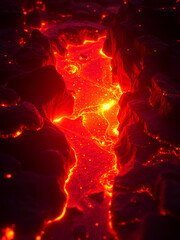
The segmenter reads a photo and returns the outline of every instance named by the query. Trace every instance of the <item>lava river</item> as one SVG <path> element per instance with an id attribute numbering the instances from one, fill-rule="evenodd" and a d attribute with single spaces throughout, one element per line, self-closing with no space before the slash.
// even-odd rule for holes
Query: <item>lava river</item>
<path id="1" fill-rule="evenodd" d="M 79 218 L 76 219 L 76 224 L 85 226 L 87 230 L 86 238 L 91 240 L 114 239 L 111 229 L 109 207 L 113 182 L 114 178 L 118 172 L 116 168 L 116 157 L 113 148 L 118 136 L 117 126 L 118 127 L 117 115 L 119 108 L 118 103 L 121 93 L 119 85 L 116 83 L 112 84 L 111 63 L 111 59 L 103 54 L 101 49 L 105 38 L 101 37 L 97 42 L 85 41 L 83 45 L 77 46 L 68 45 L 68 54 L 66 58 L 56 55 L 57 65 L 57 69 L 64 78 L 68 89 L 72 91 L 75 99 L 75 103 L 73 115 L 57 119 L 54 119 L 54 123 L 64 132 L 70 144 L 74 148 L 77 158 L 77 164 L 73 169 L 65 187 L 68 195 L 67 207 L 72 207 L 77 206 L 82 209 L 84 214 Z M 104 201 L 101 203 L 91 198 L 90 194 L 104 192 Z M 70 232 L 65 230 L 61 233 L 62 239 L 68 239 Z M 62 217 L 61 222 L 64 222 Z"/>

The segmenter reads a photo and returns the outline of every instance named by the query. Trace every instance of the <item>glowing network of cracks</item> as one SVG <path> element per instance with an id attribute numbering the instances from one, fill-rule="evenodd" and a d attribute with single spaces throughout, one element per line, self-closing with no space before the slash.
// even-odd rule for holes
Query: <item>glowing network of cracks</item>
<path id="1" fill-rule="evenodd" d="M 117 116 L 119 109 L 119 99 L 121 94 L 121 90 L 118 84 L 112 84 L 111 63 L 111 58 L 106 56 L 102 51 L 102 48 L 105 37 L 104 37 L 95 42 L 96 41 L 85 41 L 82 46 L 68 46 L 68 54 L 66 58 L 64 58 L 56 54 L 57 66 L 57 70 L 61 73 L 65 80 L 67 88 L 72 91 L 75 101 L 74 113 L 70 116 L 62 116 L 54 118 L 53 122 L 64 131 L 71 145 L 79 152 L 78 145 L 76 147 L 73 145 L 73 141 L 78 138 L 81 146 L 83 142 L 89 142 L 97 146 L 97 156 L 99 150 L 102 148 L 103 156 L 107 161 L 103 160 L 106 165 L 98 176 L 94 172 L 95 181 L 104 187 L 106 195 L 111 197 L 114 178 L 118 173 L 116 166 L 116 156 L 113 149 L 115 143 L 118 137 L 118 125 Z M 76 165 L 71 169 L 64 186 L 64 189 L 67 196 L 67 202 L 60 216 L 53 220 L 48 221 L 48 224 L 62 219 L 65 215 L 67 206 L 73 202 L 71 194 L 74 194 L 74 174 L 78 172 L 82 172 L 83 167 L 83 163 L 79 156 L 85 157 L 86 153 L 82 148 L 80 155 L 76 157 Z M 74 122 L 79 121 L 82 127 L 79 131 L 80 131 L 84 128 L 86 132 L 84 135 L 77 131 L 79 129 L 74 130 L 72 126 L 63 125 L 63 121 L 67 119 Z M 109 210 L 107 222 L 112 232 L 111 219 L 110 211 Z M 99 226 L 99 222 L 95 222 L 95 227 Z M 37 236 L 36 240 L 42 239 L 38 236 Z M 79 196 L 83 196 L 81 192 Z M 84 197 L 87 193 L 83 193 Z M 88 169 L 89 164 L 88 162 L 87 167 Z M 98 159 L 94 159 L 95 162 Z M 93 163 L 90 167 L 93 167 Z M 74 138 L 69 136 L 74 136 Z M 80 190 L 82 189 L 80 185 Z"/>
<path id="2" fill-rule="evenodd" d="M 119 84 L 112 84 L 111 63 L 111 57 L 106 56 L 103 52 L 102 49 L 103 42 L 105 37 L 101 37 L 96 41 L 85 41 L 82 46 L 76 46 L 76 47 L 69 45 L 68 48 L 69 52 L 65 60 L 59 59 L 57 67 L 63 76 L 66 82 L 68 88 L 74 92 L 75 104 L 75 109 L 73 115 L 66 118 L 73 120 L 81 118 L 82 124 L 87 130 L 92 138 L 99 147 L 111 154 L 114 153 L 113 149 L 114 144 L 117 140 L 119 134 L 117 116 L 119 109 L 118 101 L 122 93 Z M 100 180 L 101 183 L 110 194 L 114 177 L 118 172 L 116 166 L 116 155 L 114 154 L 114 163 L 110 171 L 103 174 Z M 59 124 L 64 117 L 62 117 L 53 119 L 55 124 Z M 86 98 L 84 95 L 91 91 L 91 95 Z M 97 95 L 92 92 L 97 90 Z"/>
<path id="3" fill-rule="evenodd" d="M 102 78 L 101 82 L 96 81 L 95 77 L 85 78 L 84 80 L 82 70 L 84 67 L 87 71 L 86 66 L 88 62 L 95 61 L 88 56 L 82 55 L 78 56 L 78 60 L 76 54 L 77 54 L 76 50 L 74 55 L 69 53 L 64 65 L 62 70 L 60 65 L 60 71 L 65 79 L 68 86 L 68 80 L 66 79 L 72 78 L 72 82 L 68 87 L 75 92 L 74 99 L 75 97 L 75 110 L 73 115 L 67 118 L 76 119 L 82 116 L 83 125 L 86 127 L 87 120 L 91 120 L 87 116 L 92 113 L 100 116 L 107 122 L 107 126 L 105 134 L 106 141 L 108 135 L 115 137 L 119 134 L 117 129 L 118 125 L 117 118 L 117 114 L 119 109 L 118 104 L 119 98 L 121 94 L 121 90 L 119 84 L 113 85 L 111 83 L 111 76 L 110 57 L 108 57 L 102 52 L 102 48 L 98 49 L 99 45 L 96 49 L 95 57 L 105 59 L 107 60 L 104 63 L 106 72 L 101 72 Z M 85 85 L 87 81 L 92 84 L 98 89 L 103 89 L 99 94 L 97 99 L 90 95 L 91 101 L 88 100 L 88 105 L 87 103 L 84 107 L 81 103 L 84 101 L 84 97 L 81 96 L 82 99 L 80 103 L 79 98 L 79 93 L 84 91 L 80 85 Z M 97 140 L 103 147 L 105 145 L 105 141 L 92 135 L 92 138 Z M 54 119 L 53 122 L 56 123 L 60 122 L 63 118 L 62 116 Z M 87 44 L 92 44 L 96 41 L 84 41 L 83 48 Z M 108 77 L 108 84 L 104 84 L 104 80 L 107 76 L 107 68 L 109 76 Z M 99 66 L 92 68 L 92 75 L 94 74 L 93 71 L 97 71 Z M 79 83 L 74 82 L 73 74 L 79 81 Z M 104 37 L 97 40 L 102 44 L 102 39 L 104 42 Z M 112 118 L 105 116 L 112 113 Z M 69 45 L 68 48 L 71 51 L 72 46 Z M 112 123 L 112 119 L 117 121 L 116 123 Z M 110 112 L 113 107 L 113 113 Z M 82 49 L 82 46 L 78 47 Z M 88 91 L 88 88 L 84 90 Z M 112 132 L 109 134 L 109 130 Z M 109 138 L 107 142 L 109 142 Z"/>

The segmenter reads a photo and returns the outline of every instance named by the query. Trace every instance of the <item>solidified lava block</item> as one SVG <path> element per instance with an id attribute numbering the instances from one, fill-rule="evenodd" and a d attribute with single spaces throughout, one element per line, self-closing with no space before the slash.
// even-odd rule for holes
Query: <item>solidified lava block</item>
<path id="1" fill-rule="evenodd" d="M 133 192 L 144 187 L 149 189 L 152 192 L 154 188 L 155 183 L 157 178 L 161 172 L 169 170 L 174 171 L 179 171 L 180 169 L 180 165 L 178 164 L 173 164 L 166 162 L 162 162 L 152 165 L 146 166 L 136 163 L 133 168 L 128 171 L 124 176 L 120 176 L 116 177 L 115 181 L 114 186 L 115 191 L 127 189 L 125 190 L 129 190 Z"/>
<path id="2" fill-rule="evenodd" d="M 28 102 L 22 102 L 16 106 L 11 106 L 3 107 L 5 106 L 0 107 L 0 138 L 5 138 L 12 135 L 18 133 L 16 132 L 20 132 L 20 133 L 24 130 L 37 130 L 42 128 L 44 122 L 38 111 L 34 106 L 34 105 Z"/>
<path id="3" fill-rule="evenodd" d="M 36 2 L 38 1 L 34 0 L 21 0 L 21 3 L 24 8 L 28 10 L 34 9 L 36 5 Z"/>
<path id="4" fill-rule="evenodd" d="M 83 1 L 85 0 L 73 0 L 76 2 L 94 2 L 104 5 L 102 6 L 110 4 L 108 5 L 110 5 L 114 3 L 118 3 L 118 5 L 120 1 L 118 0 L 89 0 L 91 1 L 87 0 Z"/>
<path id="5" fill-rule="evenodd" d="M 18 104 L 20 100 L 20 96 L 12 89 L 1 87 L 0 88 L 0 106 L 7 106 L 5 107 L 9 106 L 7 107 L 11 106 L 16 105 Z"/>
<path id="6" fill-rule="evenodd" d="M 30 38 L 24 45 L 24 46 L 17 51 L 16 52 L 15 56 L 16 60 L 21 67 L 25 70 L 33 70 L 44 65 L 47 65 L 53 63 L 53 58 L 52 53 L 50 47 L 50 43 L 47 38 L 47 37 L 42 34 L 39 30 L 33 30 L 33 31 Z"/>
<path id="7" fill-rule="evenodd" d="M 163 214 L 171 215 L 177 217 L 179 220 L 180 214 L 180 204 L 179 206 L 180 198 L 180 182 L 173 180 L 170 179 L 168 180 L 163 181 L 161 188 L 160 197 L 159 195 L 160 212 Z"/>
<path id="8" fill-rule="evenodd" d="M 118 24 L 118 30 L 116 38 L 117 38 L 117 48 L 123 47 L 127 46 L 128 47 L 132 45 L 135 39 L 139 36 L 143 35 L 144 31 L 142 25 L 138 23 L 131 21 L 126 21 Z"/>
<path id="9" fill-rule="evenodd" d="M 0 187 L 1 196 L 0 197 L 1 214 L 0 219 L 0 227 L 9 226 L 15 224 L 17 232 L 17 236 L 19 233 L 24 234 L 29 234 L 34 237 L 41 229 L 43 227 L 44 221 L 52 218 L 57 217 L 62 210 L 65 202 L 65 196 L 63 192 L 59 188 L 56 178 L 39 175 L 37 173 L 21 171 L 13 176 L 13 172 L 11 178 L 6 178 L 1 182 Z"/>
<path id="10" fill-rule="evenodd" d="M 25 70 L 33 70 L 39 67 L 41 67 L 47 63 L 49 58 L 48 53 L 37 43 L 29 43 L 25 44 L 23 48 L 22 48 L 17 52 L 16 53 L 15 57 L 19 65 Z"/>
<path id="11" fill-rule="evenodd" d="M 1 130 L 0 143 L 1 147 L 0 152 L 0 208 L 1 212 L 0 219 L 0 228 L 15 224 L 17 235 L 27 234 L 34 238 L 40 232 L 45 222 L 59 216 L 63 210 L 66 199 L 64 191 L 64 184 L 70 169 L 75 164 L 75 157 L 63 133 L 51 123 L 41 117 L 38 111 L 31 103 L 25 102 L 19 102 L 19 96 L 13 90 L 9 89 L 1 88 L 1 97 L 8 105 L 0 107 Z M 18 131 L 20 135 L 14 136 L 15 131 Z"/>
<path id="12" fill-rule="evenodd" d="M 140 231 L 137 238 L 135 239 L 140 240 L 153 240 L 151 239 L 158 240 L 170 240 L 168 239 L 179 240 L 180 238 L 179 225 L 179 221 L 176 220 L 170 217 L 159 215 L 161 214 L 151 214 L 145 218 L 140 228 Z"/>
<path id="13" fill-rule="evenodd" d="M 69 0 L 45 0 L 46 9 L 48 12 L 59 13 L 63 13 L 67 12 L 67 9 L 70 5 L 71 1 Z"/>
<path id="14" fill-rule="evenodd" d="M 9 177 L 10 179 L 13 175 L 14 176 L 19 173 L 22 169 L 21 165 L 13 156 L 5 154 L 0 154 L 0 175 L 1 181 L 4 179 Z"/>
<path id="15" fill-rule="evenodd" d="M 143 127 L 145 133 L 157 138 L 158 140 L 159 138 L 164 141 L 174 143 L 177 147 L 179 143 L 179 134 L 175 134 L 180 131 L 179 126 L 174 124 L 175 120 L 171 121 L 171 125 L 167 118 L 163 118 L 159 113 L 157 109 L 150 105 L 148 97 L 143 95 L 140 97 L 138 97 L 132 100 L 127 102 L 126 108 L 120 111 L 118 115 L 118 119 L 121 124 L 119 128 L 120 130 L 124 128 L 123 127 L 129 123 L 140 123 Z M 132 95 L 136 96 L 137 95 L 132 93 Z"/>
<path id="16" fill-rule="evenodd" d="M 35 11 L 32 11 L 26 15 L 26 24 L 32 27 L 39 28 L 41 27 L 41 20 L 39 12 L 34 10 Z"/>
<path id="17" fill-rule="evenodd" d="M 73 16 L 74 17 L 77 19 L 82 20 L 96 21 L 100 21 L 103 13 L 103 8 L 100 4 L 93 2 L 81 2 L 79 3 L 74 3 L 72 4 Z"/>
<path id="18" fill-rule="evenodd" d="M 139 193 L 135 192 L 134 193 L 126 191 L 118 191 L 113 194 L 112 202 L 111 207 L 112 215 L 112 219 L 113 225 L 118 234 L 121 239 L 126 239 L 135 232 L 136 232 L 139 226 L 139 223 L 143 217 L 149 213 L 154 212 L 156 211 L 156 207 L 151 196 L 148 193 L 144 192 Z"/>
<path id="19" fill-rule="evenodd" d="M 18 52 L 21 49 L 19 44 L 16 41 L 12 40 L 14 41 L 9 41 L 2 39 L 0 39 L 0 56 L 3 60 L 3 57 L 5 61 L 6 57 L 9 61 L 8 57 L 9 59 L 14 58 L 14 57 Z"/>
<path id="20" fill-rule="evenodd" d="M 161 74 L 156 74 L 152 79 L 152 84 L 150 100 L 151 104 L 157 108 L 158 108 L 159 112 L 159 114 L 168 120 L 168 121 L 178 125 L 179 123 L 180 116 L 178 111 L 180 104 L 179 92 L 180 91 L 172 87 L 171 84 L 170 86 L 171 80 L 168 76 Z"/>
<path id="21" fill-rule="evenodd" d="M 11 79 L 9 79 L 9 83 L 8 86 L 14 89 L 19 93 L 23 100 L 27 100 L 38 106 L 48 103 L 57 93 L 61 95 L 65 90 L 65 85 L 64 81 L 62 77 L 56 70 L 54 66 L 44 66 L 46 67 L 39 68 L 31 72 L 25 73 L 18 76 L 11 77 Z"/>
<path id="22" fill-rule="evenodd" d="M 42 48 L 49 52 L 50 52 L 50 43 L 47 37 L 42 34 L 39 30 L 35 29 L 32 31 L 32 32 L 31 36 L 29 40 L 30 43 L 37 43 L 41 45 Z"/>
<path id="23" fill-rule="evenodd" d="M 42 173 L 47 174 L 43 169 L 45 166 L 41 168 L 40 161 L 43 165 L 43 161 L 45 161 L 45 164 L 51 164 L 50 158 L 53 157 L 52 164 L 50 168 L 52 168 L 52 172 L 48 174 L 50 174 L 57 175 L 57 171 L 62 172 L 64 177 L 64 168 L 68 173 L 69 168 L 72 167 L 75 162 L 75 159 L 71 149 L 68 144 L 66 139 L 63 133 L 57 128 L 53 124 L 46 120 L 42 129 L 38 131 L 32 131 L 24 132 L 22 135 L 15 139 L 1 139 L 1 144 L 3 147 L 3 153 L 10 153 L 18 159 L 26 170 L 31 170 L 39 172 L 37 173 Z M 47 152 L 46 158 L 42 156 Z M 57 160 L 55 158 L 59 159 L 59 165 Z M 52 173 L 54 168 L 54 174 Z M 54 158 L 53 156 L 54 153 Z M 63 165 L 62 163 L 63 160 Z"/>
<path id="24" fill-rule="evenodd" d="M 176 3 L 176 0 L 144 0 L 144 5 L 154 7 L 159 7 L 163 6 L 161 7 L 168 6 L 174 6 L 172 5 Z"/>
<path id="25" fill-rule="evenodd" d="M 116 177 L 114 187 L 111 207 L 112 215 L 113 227 L 121 239 L 128 239 L 132 235 L 138 237 L 134 239 L 141 239 L 145 240 L 149 239 L 165 239 L 161 225 L 164 219 L 168 220 L 169 225 L 167 229 L 167 234 L 171 228 L 174 223 L 179 224 L 175 218 L 169 217 L 160 217 L 158 221 L 159 229 L 155 231 L 152 229 L 151 237 L 154 236 L 154 238 L 148 238 L 148 225 L 151 226 L 150 222 L 146 225 L 143 219 L 150 214 L 158 212 L 158 206 L 161 213 L 164 215 L 174 216 L 179 220 L 179 180 L 180 164 L 161 163 L 163 162 L 154 165 L 144 166 L 137 164 L 128 172 L 124 175 Z M 179 232 L 177 228 L 173 228 L 175 232 L 172 236 L 179 236 Z M 151 219 L 150 215 L 147 219 Z M 140 232 L 138 231 L 140 226 Z M 158 237 L 156 238 L 156 232 Z M 177 237 L 172 239 L 178 239 Z"/>
<path id="26" fill-rule="evenodd" d="M 136 1 L 130 0 L 120 8 L 118 14 L 110 27 L 104 49 L 112 55 L 112 62 L 113 76 L 118 79 L 122 90 L 124 93 L 119 101 L 120 109 L 118 116 L 119 126 L 119 140 L 115 147 L 115 151 L 118 158 L 117 162 L 121 169 L 120 176 L 116 177 L 115 182 L 111 208 L 112 212 L 113 227 L 120 239 L 150 240 L 155 239 L 159 240 L 180 239 L 179 225 L 179 213 L 180 165 L 179 146 L 180 142 L 179 113 L 179 75 L 179 60 L 180 56 L 179 39 L 179 9 L 177 9 L 177 1 L 173 0 L 164 0 L 154 1 L 144 0 Z M 128 200 L 128 196 L 133 196 L 133 194 L 147 194 L 151 200 L 154 207 L 154 211 L 147 203 L 146 199 L 136 199 Z M 141 211 L 145 205 L 147 207 L 145 212 Z M 153 211 L 157 213 L 152 215 Z M 139 202 L 142 203 L 137 207 Z"/>
<path id="27" fill-rule="evenodd" d="M 0 165 L 0 213 L 0 229 L 7 226 L 16 225 L 16 235 L 27 234 L 34 238 L 41 230 L 46 221 L 58 217 L 61 213 L 64 207 L 66 199 L 64 191 L 64 184 L 70 169 L 75 164 L 75 157 L 63 133 L 51 123 L 47 120 L 43 119 L 38 111 L 32 103 L 26 102 L 20 102 L 20 97 L 14 90 L 0 87 L 0 99 L 1 103 L 0 112 Z"/>
<path id="28" fill-rule="evenodd" d="M 2 0 L 0 8 L 0 26 L 6 27 L 10 27 L 17 28 L 23 25 L 23 12 L 22 10 L 16 1 L 8 0 Z"/>
<path id="29" fill-rule="evenodd" d="M 155 139 L 145 134 L 142 127 L 138 124 L 129 124 L 124 128 L 119 137 L 119 140 L 115 147 L 115 151 L 118 158 L 118 162 L 119 162 L 121 166 L 132 163 L 133 160 L 133 162 L 144 163 L 144 164 L 151 160 L 152 160 L 153 155 L 155 155 L 161 146 L 161 144 Z"/>
<path id="30" fill-rule="evenodd" d="M 0 77 L 1 75 L 0 82 L 1 86 L 7 86 L 7 81 L 8 83 L 7 79 L 8 79 L 15 76 L 20 74 L 23 73 L 22 69 L 16 64 L 8 64 L 8 62 L 6 62 L 6 59 L 4 59 L 5 61 L 1 63 L 0 64 Z"/>

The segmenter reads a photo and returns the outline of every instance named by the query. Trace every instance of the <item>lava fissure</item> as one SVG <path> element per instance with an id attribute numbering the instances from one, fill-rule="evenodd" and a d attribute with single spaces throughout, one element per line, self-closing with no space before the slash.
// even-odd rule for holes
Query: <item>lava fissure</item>
<path id="1" fill-rule="evenodd" d="M 118 171 L 116 168 L 116 156 L 113 150 L 113 146 L 117 140 L 117 116 L 119 108 L 118 103 L 121 92 L 119 86 L 112 84 L 112 76 L 110 66 L 110 58 L 101 53 L 104 38 L 101 38 L 96 41 L 87 41 L 81 46 L 68 46 L 68 55 L 65 60 L 56 54 L 57 68 L 65 80 L 67 87 L 74 93 L 75 103 L 73 115 L 68 117 L 59 117 L 53 121 L 65 134 L 76 153 L 77 157 L 77 164 L 71 172 L 65 185 L 66 191 L 68 198 L 66 207 L 78 206 L 83 209 L 84 213 L 83 219 L 78 219 L 79 224 L 83 224 L 87 227 L 88 239 L 113 239 L 112 229 L 109 229 L 109 207 L 114 177 L 117 175 Z M 105 190 L 105 198 L 101 206 L 89 197 L 91 193 L 97 193 Z M 81 63 L 80 55 L 88 56 L 86 61 Z M 80 66 L 78 69 L 72 70 L 72 66 Z M 65 214 L 65 210 L 62 215 L 57 220 L 61 219 Z M 71 65 L 69 68 L 69 61 Z"/>

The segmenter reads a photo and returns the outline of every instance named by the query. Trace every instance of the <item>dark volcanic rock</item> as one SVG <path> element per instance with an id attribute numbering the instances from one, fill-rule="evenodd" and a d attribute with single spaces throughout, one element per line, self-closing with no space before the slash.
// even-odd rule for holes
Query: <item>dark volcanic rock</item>
<path id="1" fill-rule="evenodd" d="M 179 39 L 179 9 L 175 0 L 160 0 L 156 1 L 144 0 L 129 0 L 127 1 L 121 1 L 121 6 L 118 13 L 115 17 L 110 26 L 104 48 L 107 53 L 111 54 L 112 58 L 112 68 L 113 78 L 119 81 L 121 88 L 124 93 L 119 102 L 120 108 L 118 116 L 119 126 L 119 140 L 115 147 L 120 172 L 120 176 L 115 179 L 112 205 L 113 227 L 120 239 L 128 240 L 132 239 L 141 240 L 155 239 L 159 240 L 180 239 L 179 227 L 180 211 L 179 201 L 180 195 L 180 158 L 179 154 L 180 132 L 179 122 L 180 118 L 179 109 L 180 104 L 179 93 L 179 78 L 180 74 L 179 67 L 180 52 Z M 130 202 L 127 197 L 134 194 L 147 194 L 151 199 L 154 209 L 143 199 L 138 208 L 136 204 L 136 199 Z M 145 212 L 140 217 L 138 214 L 145 205 L 147 207 Z M 157 213 L 153 215 L 149 215 L 153 211 Z M 161 215 L 156 212 L 160 211 Z M 140 231 L 138 229 L 141 224 Z"/>
<path id="2" fill-rule="evenodd" d="M 46 35 L 50 41 L 51 42 L 56 43 L 60 40 L 67 44 L 71 44 L 76 45 L 82 44 L 85 40 L 96 40 L 103 34 L 104 34 L 106 28 L 99 23 L 94 22 L 90 21 L 83 21 L 85 22 L 79 21 L 69 21 L 71 22 L 66 22 L 62 24 L 58 24 L 54 27 L 50 28 L 45 32 L 44 33 L 45 37 Z"/>
<path id="3" fill-rule="evenodd" d="M 140 232 L 137 238 L 135 239 L 140 240 L 153 240 L 151 239 L 158 240 L 170 240 L 168 239 L 178 240 L 180 237 L 179 226 L 179 222 L 172 218 L 160 215 L 161 214 L 152 214 L 148 216 L 147 216 L 143 222 L 140 229 Z"/>
<path id="4" fill-rule="evenodd" d="M 138 219 L 140 220 L 145 214 L 155 211 L 156 209 L 155 205 L 151 196 L 147 193 L 146 192 L 138 193 L 125 192 L 121 191 L 123 192 L 115 192 L 113 195 L 111 209 L 113 216 L 113 220 L 117 225 L 119 224 L 132 222 L 133 220 Z"/>
<path id="5" fill-rule="evenodd" d="M 83 215 L 83 210 L 78 207 L 67 207 L 66 213 L 66 217 L 69 219 L 72 219 L 77 217 Z"/>
<path id="6" fill-rule="evenodd" d="M 28 73 L 20 74 L 22 75 L 12 77 L 9 81 L 8 87 L 9 86 L 14 89 L 19 93 L 23 100 L 27 100 L 38 106 L 48 103 L 57 94 L 62 95 L 65 90 L 65 85 L 64 81 L 62 77 L 56 70 L 53 66 L 45 66 L 47 67 L 40 68 Z"/>
<path id="7" fill-rule="evenodd" d="M 84 225 L 80 225 L 75 227 L 74 226 L 73 232 L 74 236 L 78 238 L 83 240 L 87 239 L 86 235 L 87 237 L 87 231 L 85 226 Z"/>
<path id="8" fill-rule="evenodd" d="M 163 162 L 148 166 L 144 166 L 139 164 L 135 164 L 133 168 L 128 172 L 125 175 L 116 177 L 115 183 L 114 186 L 114 190 L 119 189 L 123 190 L 124 189 L 134 191 L 145 187 L 146 188 L 144 189 L 149 188 L 151 192 L 153 190 L 156 179 L 161 172 L 167 170 L 180 170 L 180 165 L 178 164 L 171 164 L 167 162 L 163 163 Z"/>
<path id="9" fill-rule="evenodd" d="M 170 179 L 168 180 L 163 181 L 161 188 L 160 197 L 159 195 L 160 212 L 164 215 L 169 215 L 177 217 L 179 220 L 180 218 L 180 204 L 179 206 L 180 198 L 180 181 L 178 182 Z"/>
<path id="10" fill-rule="evenodd" d="M 13 156 L 4 154 L 0 154 L 0 177 L 1 179 L 14 177 L 14 175 L 18 174 L 21 170 L 21 166 L 20 164 Z"/>
<path id="11" fill-rule="evenodd" d="M 23 68 L 23 69 L 28 70 L 32 70 L 42 66 L 45 65 L 48 60 L 48 55 L 46 51 L 39 45 L 41 44 L 33 43 L 27 43 L 29 44 L 25 44 L 24 47 L 19 50 L 16 54 L 16 59 L 19 65 L 20 64 Z"/>
<path id="12" fill-rule="evenodd" d="M 37 154 L 30 160 L 31 161 L 26 163 L 26 167 L 30 170 L 36 172 L 36 173 L 45 175 L 50 176 L 55 176 L 59 177 L 59 181 L 60 180 L 62 184 L 67 176 L 65 169 L 67 170 L 65 165 L 64 164 L 64 158 L 61 152 L 57 150 L 52 149 L 48 149 L 43 151 L 37 152 Z"/>
<path id="13" fill-rule="evenodd" d="M 31 36 L 29 40 L 30 43 L 37 43 L 41 45 L 42 48 L 43 46 L 43 49 L 49 52 L 50 52 L 50 43 L 47 37 L 42 34 L 39 30 L 35 29 L 34 31 L 33 29 Z"/>
<path id="14" fill-rule="evenodd" d="M 41 165 L 37 162 L 34 161 L 38 161 L 38 157 L 40 157 L 44 152 L 49 151 L 50 148 L 52 152 L 54 151 L 60 152 L 61 157 L 60 162 L 63 158 L 64 168 L 62 168 L 62 162 L 58 163 L 60 169 L 64 175 L 64 169 L 68 172 L 70 167 L 72 167 L 75 162 L 74 154 L 72 152 L 63 133 L 51 123 L 46 120 L 42 129 L 38 131 L 32 131 L 24 132 L 22 135 L 15 139 L 1 139 L 2 153 L 10 153 L 18 159 L 21 163 L 23 167 L 28 170 L 33 168 L 38 172 L 42 174 L 44 166 L 41 170 Z M 53 170 L 54 168 L 54 174 L 51 172 L 53 175 L 57 176 L 57 169 L 55 169 L 55 165 L 57 162 L 57 160 L 54 160 L 49 168 Z M 40 160 L 42 164 L 43 159 Z M 44 163 L 47 164 L 48 160 Z M 45 168 L 44 173 L 45 175 Z M 31 164 L 32 161 L 32 166 Z"/>
<path id="15" fill-rule="evenodd" d="M 47 220 L 51 218 L 57 217 L 62 210 L 65 202 L 65 197 L 64 193 L 60 191 L 59 186 L 56 179 L 48 177 L 41 176 L 31 172 L 22 172 L 0 184 L 1 197 L 0 195 L 1 210 L 0 223 L 1 227 L 5 225 L 9 226 L 15 223 L 17 232 L 19 232 L 34 235 L 40 230 L 44 223 L 45 218 Z"/>
<path id="16" fill-rule="evenodd" d="M 69 0 L 45 0 L 46 9 L 48 12 L 59 13 L 64 13 L 68 12 L 67 9 L 70 5 L 71 1 Z"/>
<path id="17" fill-rule="evenodd" d="M 139 193 L 123 192 L 119 191 L 121 192 L 115 192 L 113 195 L 111 207 L 112 215 L 112 219 L 113 227 L 121 238 L 122 239 L 129 239 L 128 237 L 138 230 L 139 224 L 143 217 L 147 215 L 149 213 L 156 211 L 156 208 L 152 198 L 148 193 L 145 192 Z"/>
<path id="18" fill-rule="evenodd" d="M 138 124 L 130 124 L 125 127 L 124 128 L 119 137 L 119 140 L 115 147 L 115 151 L 118 158 L 118 161 L 122 166 L 132 162 L 146 163 L 152 159 L 153 155 L 157 153 L 157 152 L 161 146 L 159 142 L 151 137 L 145 134 L 142 127 Z"/>
<path id="19" fill-rule="evenodd" d="M 176 89 L 171 85 L 170 86 L 171 79 L 167 78 L 169 77 L 160 73 L 155 75 L 152 79 L 152 84 L 150 101 L 152 105 L 158 109 L 159 114 L 165 118 L 168 121 L 174 124 L 175 122 L 178 126 L 179 125 L 180 115 L 178 111 L 176 110 L 179 108 L 180 104 L 180 96 L 179 98 L 180 91 Z"/>
<path id="20" fill-rule="evenodd" d="M 0 131 L 1 135 L 0 136 L 2 138 L 15 137 L 18 132 L 19 134 L 24 130 L 38 130 L 42 128 L 43 126 L 43 122 L 44 122 L 37 109 L 31 103 L 25 102 L 23 102 L 16 106 L 4 107 L 0 107 Z"/>
<path id="21" fill-rule="evenodd" d="M 1 87 L 0 88 L 0 106 L 11 107 L 9 106 L 17 105 L 20 100 L 20 96 L 12 89 Z"/>
<path id="22" fill-rule="evenodd" d="M 21 8 L 17 5 L 15 1 L 14 2 L 12 1 L 7 0 L 2 0 L 2 2 L 0 8 L 0 26 L 12 27 L 17 28 L 23 25 L 23 12 Z"/>
<path id="23" fill-rule="evenodd" d="M 103 12 L 102 6 L 96 3 L 90 2 L 82 2 L 79 4 L 73 4 L 72 9 L 73 7 L 73 16 L 78 19 L 81 20 L 99 21 L 101 20 L 101 16 Z"/>
<path id="24" fill-rule="evenodd" d="M 15 41 L 9 41 L 1 39 L 0 42 L 0 56 L 3 57 L 7 57 L 11 59 L 11 58 L 15 58 L 15 56 L 21 49 L 19 44 Z"/>
<path id="25" fill-rule="evenodd" d="M 10 63 L 6 62 L 6 58 L 5 60 L 4 58 L 2 63 L 0 63 L 0 85 L 3 86 L 7 86 L 8 79 L 17 75 L 22 74 L 23 71 L 22 70 L 17 64 L 8 64 Z"/>
<path id="26" fill-rule="evenodd" d="M 104 200 L 104 192 L 96 192 L 98 193 L 93 193 L 88 196 L 92 199 L 93 199 L 99 203 L 102 203 Z"/>
<path id="27" fill-rule="evenodd" d="M 53 62 L 53 59 L 50 47 L 50 44 L 46 36 L 45 36 L 38 30 L 33 30 L 30 38 L 22 48 L 17 52 L 15 57 L 16 57 L 17 62 L 26 70 L 32 70 L 42 66 L 45 65 L 49 64 Z"/>
<path id="28" fill-rule="evenodd" d="M 40 28 L 41 26 L 41 19 L 40 15 L 38 11 L 35 10 L 30 12 L 26 15 L 26 24 L 31 27 Z"/>

